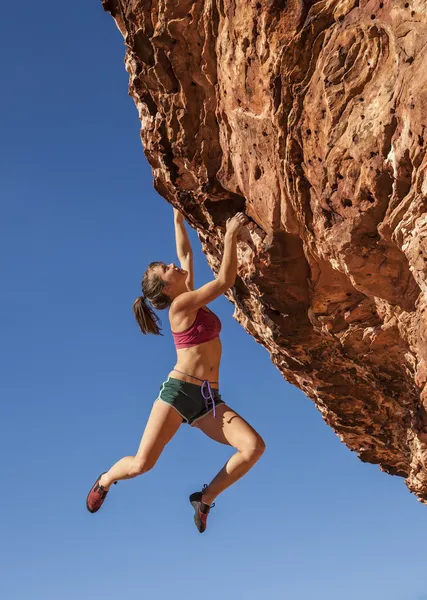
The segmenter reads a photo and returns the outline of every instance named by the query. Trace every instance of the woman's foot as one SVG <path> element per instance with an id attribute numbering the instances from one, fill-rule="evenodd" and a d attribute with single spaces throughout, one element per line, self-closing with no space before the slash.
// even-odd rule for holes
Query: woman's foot
<path id="1" fill-rule="evenodd" d="M 98 478 L 92 487 L 87 497 L 86 506 L 89 512 L 94 513 L 98 511 L 101 507 L 106 497 L 108 492 L 100 483 L 101 478 L 106 473 L 102 473 Z"/>
<path id="2" fill-rule="evenodd" d="M 212 504 L 210 505 L 203 502 L 203 493 L 207 488 L 206 484 L 202 491 L 194 493 L 189 497 L 190 502 L 193 507 L 195 511 L 194 517 L 194 521 L 199 532 L 202 533 L 206 530 L 207 524 L 207 519 L 210 509 L 215 506 Z"/>

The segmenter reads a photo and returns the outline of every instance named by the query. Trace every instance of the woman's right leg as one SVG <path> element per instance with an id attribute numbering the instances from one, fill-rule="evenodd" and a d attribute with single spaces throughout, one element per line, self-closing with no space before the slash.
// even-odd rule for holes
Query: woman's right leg
<path id="1" fill-rule="evenodd" d="M 157 461 L 167 443 L 172 439 L 182 422 L 182 417 L 172 406 L 163 401 L 159 400 L 154 403 L 141 440 L 139 448 L 135 456 L 126 456 L 113 465 L 107 473 L 103 474 L 99 482 L 102 487 L 107 491 L 112 484 L 116 481 L 133 478 L 152 469 Z"/>

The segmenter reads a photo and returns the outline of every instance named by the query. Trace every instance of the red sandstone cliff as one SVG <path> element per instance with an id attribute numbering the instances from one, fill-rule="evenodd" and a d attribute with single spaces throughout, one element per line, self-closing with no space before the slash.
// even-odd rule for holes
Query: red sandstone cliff
<path id="1" fill-rule="evenodd" d="M 427 405 L 427 157 L 427 5 L 425 0 L 318 0 L 102 0 L 125 38 L 130 90 L 140 115 L 142 140 L 158 192 L 184 213 L 197 230 L 213 272 L 219 268 L 225 220 L 237 210 L 244 210 L 253 221 L 239 245 L 240 274 L 230 298 L 236 305 L 236 320 L 267 349 L 285 378 L 310 397 L 334 431 L 364 461 L 379 464 L 384 471 L 405 477 L 409 489 L 427 503 L 427 434 L 423 434 Z"/>

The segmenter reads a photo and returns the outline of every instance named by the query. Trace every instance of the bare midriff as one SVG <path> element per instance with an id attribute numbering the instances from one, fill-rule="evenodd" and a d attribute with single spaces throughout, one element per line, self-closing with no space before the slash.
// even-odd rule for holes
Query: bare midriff
<path id="1" fill-rule="evenodd" d="M 201 380 L 206 380 L 210 382 L 219 382 L 219 370 L 222 351 L 222 345 L 219 337 L 192 347 L 177 349 L 177 361 L 174 368 L 187 374 L 195 377 Z M 170 377 L 198 385 L 203 382 L 172 370 L 169 374 Z M 211 387 L 216 390 L 219 386 L 218 383 L 214 383 Z"/>

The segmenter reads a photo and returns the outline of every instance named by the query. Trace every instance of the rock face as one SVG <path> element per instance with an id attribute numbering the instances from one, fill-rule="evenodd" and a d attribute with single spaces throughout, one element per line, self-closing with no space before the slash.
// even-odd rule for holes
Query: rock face
<path id="1" fill-rule="evenodd" d="M 104 8 L 112 14 L 125 39 L 130 89 L 140 115 L 142 140 L 158 192 L 181 210 L 197 232 L 214 273 L 220 266 L 225 220 L 240 209 L 252 219 L 239 244 L 239 277 L 229 297 L 236 305 L 235 317 L 256 340 L 265 346 L 284 377 L 311 398 L 335 433 L 364 461 L 379 464 L 383 471 L 405 477 L 408 488 L 427 503 L 427 237 L 427 5 L 425 0 L 189 0 L 103 0 Z"/>

